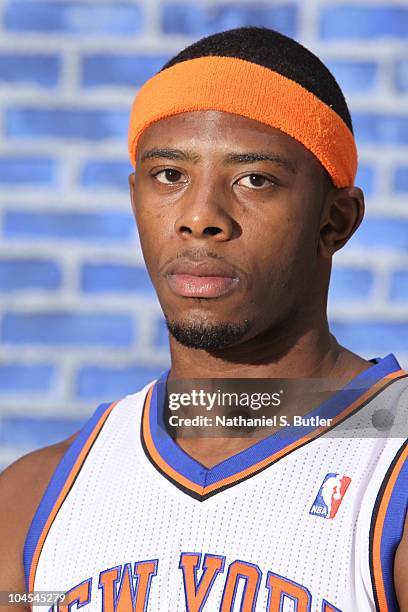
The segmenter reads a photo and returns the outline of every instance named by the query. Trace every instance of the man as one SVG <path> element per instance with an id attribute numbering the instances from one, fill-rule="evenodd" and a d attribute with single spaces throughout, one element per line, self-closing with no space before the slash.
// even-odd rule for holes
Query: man
<path id="1" fill-rule="evenodd" d="M 396 424 L 406 415 L 408 380 L 394 356 L 368 361 L 342 347 L 329 332 L 326 309 L 332 255 L 346 243 L 362 221 L 364 204 L 362 190 L 354 186 L 357 158 L 349 111 L 336 81 L 318 58 L 294 41 L 274 31 L 260 28 L 240 28 L 201 39 L 174 58 L 140 90 L 132 109 L 128 149 L 136 171 L 130 175 L 131 198 L 145 260 L 170 332 L 171 369 L 141 390 L 115 403 L 101 405 L 79 433 L 63 442 L 26 455 L 1 475 L 1 590 L 62 590 L 73 604 L 58 609 L 194 611 L 266 610 L 329 611 L 408 610 L 408 528 L 403 532 L 408 495 L 407 439 L 402 435 L 373 435 L 373 424 L 384 411 Z M 309 423 L 301 428 L 272 426 L 250 431 L 236 427 L 218 436 L 206 436 L 204 424 L 194 428 L 194 436 L 185 435 L 187 423 L 171 437 L 169 385 L 181 379 L 291 379 L 336 381 L 338 392 L 325 394 L 323 403 L 300 402 L 298 415 Z M 371 435 L 344 435 L 344 429 Z"/>

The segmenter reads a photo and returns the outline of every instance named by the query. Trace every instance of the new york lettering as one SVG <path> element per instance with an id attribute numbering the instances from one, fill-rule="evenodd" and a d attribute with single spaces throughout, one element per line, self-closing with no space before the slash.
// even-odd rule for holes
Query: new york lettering
<path id="1" fill-rule="evenodd" d="M 226 566 L 226 556 L 200 553 L 183 552 L 180 556 L 179 563 L 181 585 L 184 591 L 186 612 L 204 612 L 207 601 L 216 582 L 224 581 L 222 597 L 219 612 L 230 612 L 237 604 L 243 612 L 255 612 L 260 588 L 267 589 L 267 601 L 265 612 L 278 612 L 284 608 L 285 604 L 290 602 L 298 612 L 310 612 L 312 603 L 312 595 L 306 586 L 268 570 L 265 578 L 260 568 L 255 564 L 236 559 Z M 101 612 L 147 612 L 150 593 L 154 586 L 154 580 L 159 568 L 159 559 L 154 559 L 121 565 L 102 570 L 99 574 L 98 587 L 101 594 Z M 92 576 L 73 587 L 66 594 L 66 603 L 55 604 L 49 612 L 70 612 L 91 603 L 92 597 L 96 598 L 96 588 L 92 589 Z M 319 608 L 323 612 L 342 612 L 323 598 Z M 242 582 L 243 588 L 237 589 Z"/>

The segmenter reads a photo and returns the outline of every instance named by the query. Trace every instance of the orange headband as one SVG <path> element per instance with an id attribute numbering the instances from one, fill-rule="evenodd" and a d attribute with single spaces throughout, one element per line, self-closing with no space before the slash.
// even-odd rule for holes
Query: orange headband
<path id="1" fill-rule="evenodd" d="M 139 91 L 134 101 L 131 112 L 128 139 L 128 144 L 131 163 L 135 165 L 137 141 L 142 132 L 155 121 L 180 113 L 199 110 L 218 110 L 246 117 L 279 129 L 298 141 L 313 153 L 327 171 L 337 187 L 353 186 L 357 167 L 357 152 L 354 137 L 340 116 L 316 96 L 297 83 L 270 69 L 254 63 L 232 57 L 206 56 L 181 62 L 157 74 L 147 81 Z"/>

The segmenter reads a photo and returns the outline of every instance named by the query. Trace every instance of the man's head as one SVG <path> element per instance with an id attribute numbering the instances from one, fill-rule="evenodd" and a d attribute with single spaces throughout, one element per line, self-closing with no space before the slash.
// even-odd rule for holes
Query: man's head
<path id="1" fill-rule="evenodd" d="M 294 41 L 274 31 L 258 28 L 240 28 L 208 37 L 187 48 L 165 65 L 161 72 L 171 88 L 173 69 L 197 68 L 197 59 L 203 69 L 202 77 L 191 71 L 192 79 L 186 84 L 175 76 L 173 95 L 177 101 L 177 85 L 186 88 L 178 106 L 166 114 L 158 115 L 129 142 L 135 142 L 135 172 L 130 178 L 132 202 L 146 264 L 172 335 L 182 345 L 217 352 L 240 344 L 245 353 L 244 345 L 296 336 L 325 322 L 327 294 L 332 254 L 344 245 L 363 219 L 363 197 L 360 190 L 346 182 L 353 173 L 353 151 L 347 151 L 347 143 L 353 143 L 351 119 L 343 95 L 335 80 L 319 59 Z M 254 87 L 245 89 L 248 79 L 241 80 L 244 105 L 240 105 L 240 72 L 249 69 L 250 78 L 260 75 L 275 96 L 276 103 L 268 106 L 270 98 L 265 98 L 265 88 L 253 80 Z M 218 87 L 216 103 L 206 103 L 206 95 L 194 106 L 200 94 L 188 88 L 194 81 L 210 99 L 214 88 Z M 225 62 L 224 82 L 207 71 Z M 300 113 L 292 97 L 299 94 Z M 256 120 L 260 111 L 265 121 Z M 332 120 L 337 127 L 330 134 Z M 280 87 L 278 98 L 273 87 Z"/>

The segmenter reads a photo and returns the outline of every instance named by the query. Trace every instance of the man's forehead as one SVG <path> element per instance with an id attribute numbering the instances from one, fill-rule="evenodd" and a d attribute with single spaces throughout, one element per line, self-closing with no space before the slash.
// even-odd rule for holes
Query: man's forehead
<path id="1" fill-rule="evenodd" d="M 211 111 L 194 111 L 176 114 L 156 121 L 144 130 L 139 139 L 138 152 L 142 151 L 146 148 L 157 147 L 166 147 L 185 149 L 203 148 L 207 145 L 211 150 L 211 144 L 216 142 L 218 147 L 233 152 L 237 152 L 242 148 L 242 152 L 247 151 L 249 145 L 251 150 L 268 152 L 272 151 L 283 154 L 286 152 L 294 156 L 300 156 L 309 154 L 306 148 L 292 137 L 278 129 L 246 117 L 225 112 L 209 110 Z"/>
<path id="2" fill-rule="evenodd" d="M 209 154 L 218 155 L 226 164 L 243 162 L 270 161 L 277 163 L 294 173 L 302 163 L 311 163 L 320 167 L 320 162 L 300 142 L 278 129 L 246 117 L 221 111 L 206 110 L 181 113 L 161 119 L 148 126 L 140 136 L 137 148 L 137 158 L 139 163 L 149 158 L 158 157 L 161 150 L 163 158 L 188 161 L 196 163 Z"/>
<path id="3" fill-rule="evenodd" d="M 198 110 L 173 114 L 155 121 L 143 131 L 141 138 L 151 134 L 157 134 L 155 132 L 184 130 L 205 131 L 209 129 L 213 130 L 215 126 L 219 129 L 227 132 L 231 132 L 233 136 L 238 133 L 246 134 L 244 132 L 266 138 L 275 137 L 292 138 L 278 129 L 244 116 L 223 111 L 209 110 Z M 216 138 L 216 133 L 212 132 L 211 135 Z"/>

